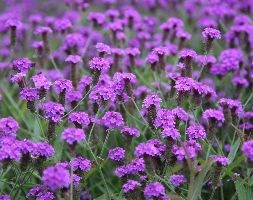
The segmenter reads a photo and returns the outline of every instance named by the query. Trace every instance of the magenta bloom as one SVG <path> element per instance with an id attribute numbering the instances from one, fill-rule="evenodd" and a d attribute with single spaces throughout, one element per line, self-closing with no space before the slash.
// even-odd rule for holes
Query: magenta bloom
<path id="1" fill-rule="evenodd" d="M 160 140 L 156 139 L 151 139 L 144 143 L 140 143 L 137 147 L 136 145 L 135 151 L 135 155 L 138 157 L 145 156 L 150 156 L 154 157 L 163 155 L 166 149 L 165 143 L 164 145 Z"/>
<path id="2" fill-rule="evenodd" d="M 91 161 L 83 157 L 79 156 L 79 157 L 74 158 L 71 163 L 74 171 L 80 170 L 81 171 L 86 172 L 90 170 L 91 168 Z"/>
<path id="3" fill-rule="evenodd" d="M 30 69 L 30 68 L 34 66 L 34 64 L 30 59 L 26 58 L 22 58 L 20 59 L 14 60 L 12 64 L 13 64 L 13 69 L 19 72 L 27 73 Z"/>
<path id="4" fill-rule="evenodd" d="M 203 126 L 196 124 L 192 124 L 187 128 L 186 133 L 189 137 L 191 139 L 205 139 L 206 137 L 206 132 Z"/>
<path id="5" fill-rule="evenodd" d="M 33 143 L 32 147 L 33 147 L 31 154 L 35 157 L 48 158 L 52 157 L 53 156 L 55 152 L 54 149 L 49 143 L 45 142 L 36 142 L 38 143 Z"/>
<path id="6" fill-rule="evenodd" d="M 171 176 L 170 175 L 169 182 L 176 187 L 178 187 L 187 181 L 186 180 L 186 179 L 184 175 L 179 174 L 175 174 Z"/>
<path id="7" fill-rule="evenodd" d="M 69 55 L 65 60 L 65 62 L 67 62 L 75 64 L 82 62 L 82 58 L 78 55 Z"/>
<path id="8" fill-rule="evenodd" d="M 204 119 L 208 120 L 212 120 L 212 121 L 224 123 L 225 120 L 223 112 L 220 110 L 212 109 L 208 109 L 204 111 L 203 115 L 202 115 Z"/>
<path id="9" fill-rule="evenodd" d="M 50 190 L 55 191 L 59 189 L 68 188 L 70 184 L 70 175 L 69 171 L 64 168 L 60 166 L 51 166 L 47 168 L 43 171 L 43 173 L 42 180 L 44 185 L 46 185 Z"/>
<path id="10" fill-rule="evenodd" d="M 157 128 L 163 128 L 172 127 L 170 128 L 174 127 L 175 123 L 174 115 L 172 111 L 167 109 L 159 109 L 157 113 L 156 120 L 155 118 L 154 126 Z"/>
<path id="11" fill-rule="evenodd" d="M 141 186 L 141 185 L 138 181 L 132 180 L 128 180 L 122 187 L 124 192 L 127 193 L 135 190 L 136 188 Z"/>
<path id="12" fill-rule="evenodd" d="M 100 53 L 107 54 L 111 54 L 111 47 L 103 43 L 97 43 L 95 47 L 96 47 L 97 51 Z"/>
<path id="13" fill-rule="evenodd" d="M 35 88 L 23 88 L 21 92 L 20 93 L 20 97 L 22 100 L 33 101 L 38 100 L 39 98 L 39 94 L 37 89 Z"/>
<path id="14" fill-rule="evenodd" d="M 54 83 L 54 88 L 56 92 L 57 93 L 59 94 L 63 92 L 67 92 L 71 90 L 72 90 L 73 86 L 71 81 L 69 80 L 63 79 L 59 79 L 61 80 L 56 80 Z"/>
<path id="15" fill-rule="evenodd" d="M 68 120 L 68 122 L 72 122 L 72 123 L 80 125 L 87 126 L 90 124 L 90 120 L 88 114 L 84 112 L 73 112 L 69 115 Z"/>
<path id="16" fill-rule="evenodd" d="M 212 28 L 205 28 L 203 32 L 202 31 L 202 35 L 204 38 L 211 39 L 221 39 L 221 34 L 219 30 Z"/>
<path id="17" fill-rule="evenodd" d="M 161 101 L 162 102 L 161 98 L 154 94 L 150 95 L 148 95 L 144 100 L 142 107 L 147 109 L 152 105 L 153 105 L 157 108 L 161 107 L 160 106 Z"/>
<path id="18" fill-rule="evenodd" d="M 124 149 L 120 147 L 115 147 L 117 148 L 111 149 L 109 151 L 108 156 L 111 160 L 118 161 L 122 160 L 125 156 L 125 151 Z"/>
<path id="19" fill-rule="evenodd" d="M 60 122 L 61 120 L 62 115 L 63 117 L 64 112 L 64 108 L 61 104 L 53 102 L 48 102 L 44 103 L 44 110 L 45 118 L 51 120 L 56 123 Z"/>
<path id="20" fill-rule="evenodd" d="M 11 135 L 15 136 L 17 131 L 18 131 L 19 127 L 19 126 L 18 122 L 13 118 L 11 117 L 7 117 L 5 118 L 1 118 L 0 121 L 0 131 L 1 135 L 3 134 L 5 136 L 11 136 Z"/>
<path id="21" fill-rule="evenodd" d="M 102 121 L 104 125 L 105 126 L 110 129 L 117 128 L 123 126 L 124 124 L 123 118 L 121 114 L 117 112 L 109 111 L 108 112 L 107 111 L 103 117 L 102 116 Z"/>
<path id="22" fill-rule="evenodd" d="M 147 185 L 144 190 L 144 195 L 147 200 L 149 199 L 156 198 L 161 198 L 162 200 L 162 197 L 166 196 L 165 189 L 163 185 L 161 183 L 157 182 L 152 182 L 148 184 Z"/>
<path id="23" fill-rule="evenodd" d="M 227 157 L 223 156 L 220 156 L 215 155 L 211 156 L 212 159 L 217 165 L 226 166 L 229 164 L 229 159 Z"/>
<path id="24" fill-rule="evenodd" d="M 33 197 L 39 200 L 51 200 L 55 199 L 55 197 L 53 193 L 54 192 L 49 191 L 49 190 L 46 186 L 42 185 L 38 185 L 30 189 L 28 193 L 27 192 L 27 196 L 28 198 Z"/>
<path id="25" fill-rule="evenodd" d="M 176 139 L 180 138 L 180 133 L 176 128 L 170 127 L 166 127 L 166 129 L 165 127 L 161 133 L 164 138 L 168 138 L 168 137 L 173 139 L 174 140 L 178 140 Z"/>
<path id="26" fill-rule="evenodd" d="M 108 60 L 109 59 L 97 57 L 94 57 L 89 63 L 90 68 L 93 70 L 99 70 L 97 71 L 108 70 L 110 68 L 110 64 Z"/>
<path id="27" fill-rule="evenodd" d="M 8 159 L 14 160 L 18 161 L 20 159 L 21 155 L 20 147 L 19 142 L 12 137 L 2 137 L 0 141 L 0 161 L 2 161 Z"/>
<path id="28" fill-rule="evenodd" d="M 127 136 L 128 138 L 128 136 L 131 137 L 139 137 L 140 136 L 140 132 L 137 128 L 133 128 L 126 126 L 124 126 L 121 131 L 122 134 Z"/>
<path id="29" fill-rule="evenodd" d="M 251 162 L 253 162 L 253 140 L 249 140 L 249 141 L 244 142 L 241 149 L 245 157 Z"/>
<path id="30" fill-rule="evenodd" d="M 75 128 L 67 128 L 62 132 L 61 139 L 67 142 L 68 144 L 73 145 L 74 143 L 78 143 L 83 140 L 85 140 L 86 137 L 84 132 L 83 129 Z"/>
<path id="31" fill-rule="evenodd" d="M 35 88 L 39 89 L 43 89 L 47 91 L 51 86 L 51 82 L 46 78 L 44 74 L 40 73 L 38 74 L 33 76 L 32 79 L 35 86 Z"/>

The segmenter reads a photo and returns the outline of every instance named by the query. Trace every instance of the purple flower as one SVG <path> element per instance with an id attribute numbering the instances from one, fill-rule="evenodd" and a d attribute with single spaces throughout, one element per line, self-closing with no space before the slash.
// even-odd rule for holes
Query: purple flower
<path id="1" fill-rule="evenodd" d="M 83 157 L 79 156 L 79 157 L 74 158 L 71 163 L 72 165 L 73 170 L 75 171 L 79 170 L 85 172 L 89 171 L 91 168 L 91 161 Z"/>
<path id="2" fill-rule="evenodd" d="M 159 109 L 157 113 L 157 114 L 154 124 L 155 127 L 158 128 L 174 127 L 175 123 L 174 119 L 174 115 L 172 111 L 167 109 Z"/>
<path id="3" fill-rule="evenodd" d="M 17 19 L 13 18 L 11 19 L 6 20 L 5 25 L 7 27 L 12 28 L 13 27 L 18 28 L 22 26 L 23 25 L 22 22 Z"/>
<path id="4" fill-rule="evenodd" d="M 49 101 L 49 102 L 44 103 L 44 110 L 45 118 L 51 120 L 56 123 L 60 122 L 61 120 L 62 115 L 63 117 L 64 112 L 64 108 L 61 104 Z"/>
<path id="5" fill-rule="evenodd" d="M 83 130 L 78 128 L 67 128 L 62 132 L 61 139 L 67 142 L 68 144 L 73 145 L 74 143 L 78 143 L 86 138 L 85 134 Z"/>
<path id="6" fill-rule="evenodd" d="M 160 106 L 161 101 L 162 102 L 161 98 L 154 94 L 150 94 L 152 95 L 148 95 L 144 100 L 142 107 L 147 109 L 152 105 L 156 107 L 157 108 L 161 107 Z"/>
<path id="7" fill-rule="evenodd" d="M 97 43 L 95 47 L 96 47 L 97 51 L 100 53 L 107 54 L 111 54 L 111 50 L 110 46 L 107 45 L 103 43 Z"/>
<path id="8" fill-rule="evenodd" d="M 121 114 L 117 112 L 111 111 L 107 111 L 109 112 L 106 112 L 102 118 L 103 124 L 105 126 L 110 129 L 111 129 L 123 126 L 124 124 L 123 118 Z"/>
<path id="9" fill-rule="evenodd" d="M 243 111 L 243 107 L 240 101 L 239 100 L 235 100 L 227 98 L 221 98 L 218 102 L 218 104 L 224 108 L 228 108 L 232 111 L 237 113 L 241 113 Z"/>
<path id="10" fill-rule="evenodd" d="M 55 199 L 55 197 L 53 193 L 49 191 L 47 187 L 43 185 L 38 185 L 30 189 L 28 193 L 27 194 L 27 198 L 32 197 L 36 197 L 36 200 L 51 200 Z"/>
<path id="11" fill-rule="evenodd" d="M 10 195 L 5 194 L 1 194 L 3 195 L 0 195 L 0 200 L 11 200 L 11 199 Z"/>
<path id="12" fill-rule="evenodd" d="M 135 149 L 135 154 L 138 158 L 139 157 L 147 155 L 145 156 L 153 156 L 153 157 L 157 156 L 161 156 L 165 152 L 166 148 L 165 144 L 163 144 L 160 140 L 156 139 L 151 139 L 144 143 L 140 143 Z"/>
<path id="13" fill-rule="evenodd" d="M 137 128 L 133 128 L 126 126 L 124 126 L 121 130 L 121 132 L 122 134 L 127 136 L 128 137 L 139 137 L 140 136 L 140 132 Z"/>
<path id="14" fill-rule="evenodd" d="M 90 124 L 90 120 L 88 114 L 84 112 L 73 112 L 69 115 L 68 120 L 68 122 L 72 122 L 72 123 L 80 125 L 87 126 Z"/>
<path id="15" fill-rule="evenodd" d="M 202 126 L 198 124 L 191 124 L 186 130 L 186 134 L 188 135 L 190 139 L 205 139 L 206 137 L 206 132 L 203 126 Z"/>
<path id="16" fill-rule="evenodd" d="M 53 32 L 51 28 L 46 26 L 39 26 L 41 27 L 37 27 L 35 31 L 35 34 L 48 34 Z"/>
<path id="17" fill-rule="evenodd" d="M 175 174 L 171 176 L 170 175 L 169 181 L 173 186 L 178 187 L 182 184 L 186 182 L 186 179 L 184 175 L 179 174 Z"/>
<path id="18" fill-rule="evenodd" d="M 90 61 L 89 60 L 89 65 L 92 70 L 99 70 L 97 71 L 108 70 L 110 68 L 110 64 L 107 58 L 95 57 Z"/>
<path id="19" fill-rule="evenodd" d="M 19 72 L 27 73 L 30 69 L 30 68 L 34 66 L 34 64 L 30 59 L 26 58 L 22 58 L 20 59 L 14 60 L 12 64 L 13 64 L 13 69 Z"/>
<path id="20" fill-rule="evenodd" d="M 223 156 L 222 156 L 215 155 L 211 156 L 212 160 L 217 164 L 223 166 L 227 166 L 229 163 L 229 159 L 227 157 Z"/>
<path id="21" fill-rule="evenodd" d="M 220 110 L 212 109 L 208 109 L 206 110 L 205 110 L 202 116 L 204 119 L 208 120 L 212 120 L 216 122 L 219 122 L 224 123 L 225 120 L 223 112 Z"/>
<path id="22" fill-rule="evenodd" d="M 173 150 L 172 150 L 174 155 L 176 156 L 178 160 L 182 160 L 187 159 L 187 155 L 185 151 L 187 151 L 189 156 L 189 158 L 192 158 L 190 159 L 196 158 L 197 155 L 200 150 L 202 149 L 200 144 L 193 140 L 191 140 L 183 143 L 184 147 L 180 147 L 176 145 L 173 146 Z"/>
<path id="23" fill-rule="evenodd" d="M 37 89 L 35 88 L 23 88 L 20 93 L 20 97 L 22 100 L 33 101 L 38 100 L 39 98 L 39 94 Z"/>
<path id="24" fill-rule="evenodd" d="M 168 138 L 168 137 L 173 139 L 174 140 L 178 140 L 176 139 L 180 138 L 180 131 L 179 133 L 178 129 L 171 127 L 166 127 L 162 130 L 161 135 L 162 133 L 162 137 L 167 138 Z"/>
<path id="25" fill-rule="evenodd" d="M 96 85 L 92 90 L 90 93 L 89 98 L 91 102 L 95 103 L 95 102 L 99 104 L 103 102 L 111 100 L 113 101 L 115 98 L 115 94 L 112 87 L 109 85 L 99 86 L 101 85 Z"/>
<path id="26" fill-rule="evenodd" d="M 51 166 L 47 168 L 43 171 L 42 180 L 44 185 L 48 186 L 50 190 L 55 191 L 59 189 L 68 188 L 70 184 L 70 176 L 69 171 L 64 168 L 60 166 Z"/>
<path id="27" fill-rule="evenodd" d="M 187 77 L 180 77 L 176 80 L 175 85 L 175 87 L 178 92 L 190 92 L 192 90 L 192 86 L 194 82 L 195 81 L 191 78 Z"/>
<path id="28" fill-rule="evenodd" d="M 190 117 L 188 113 L 182 108 L 178 107 L 177 107 L 173 109 L 172 108 L 172 112 L 174 116 L 180 120 L 184 121 L 188 121 Z"/>
<path id="29" fill-rule="evenodd" d="M 33 143 L 32 155 L 35 157 L 41 157 L 48 158 L 53 156 L 55 152 L 54 149 L 49 143 L 45 142 L 36 142 L 38 143 Z"/>
<path id="30" fill-rule="evenodd" d="M 125 156 L 125 151 L 124 149 L 120 147 L 115 147 L 117 148 L 111 149 L 109 151 L 108 156 L 111 160 L 118 161 L 122 160 Z"/>
<path id="31" fill-rule="evenodd" d="M 132 48 L 126 48 L 125 50 L 125 54 L 126 54 L 133 57 L 140 55 L 140 50 L 138 48 L 134 47 Z"/>
<path id="32" fill-rule="evenodd" d="M 204 38 L 211 39 L 221 39 L 221 34 L 219 30 L 212 28 L 205 28 L 203 32 L 202 31 L 202 35 Z"/>
<path id="33" fill-rule="evenodd" d="M 144 193 L 145 199 L 150 200 L 148 199 L 157 198 L 162 198 L 160 197 L 166 196 L 165 189 L 163 185 L 161 183 L 157 182 L 150 182 L 152 183 L 148 183 L 144 190 Z"/>
<path id="34" fill-rule="evenodd" d="M 68 63 L 76 64 L 82 62 L 82 58 L 78 55 L 69 55 L 65 60 L 65 62 L 70 62 Z"/>
<path id="35" fill-rule="evenodd" d="M 158 58 L 157 54 L 152 53 L 148 55 L 147 59 L 146 59 L 148 63 L 153 64 L 157 63 L 159 60 L 159 56 Z"/>
<path id="36" fill-rule="evenodd" d="M 134 191 L 136 188 L 141 186 L 141 185 L 138 181 L 132 180 L 128 180 L 125 184 L 124 183 L 122 187 L 124 192 L 126 193 Z"/>
<path id="37" fill-rule="evenodd" d="M 26 74 L 22 72 L 19 73 L 15 74 L 16 75 L 11 75 L 10 80 L 12 83 L 17 83 L 17 84 L 21 83 L 24 88 L 23 84 L 24 86 L 23 81 L 25 80 Z"/>
<path id="38" fill-rule="evenodd" d="M 5 136 L 11 136 L 11 135 L 15 136 L 17 131 L 18 131 L 19 127 L 19 126 L 18 122 L 13 118 L 11 117 L 7 117 L 5 118 L 1 118 L 0 121 L 0 133 L 4 135 Z"/>
<path id="39" fill-rule="evenodd" d="M 33 76 L 32 79 L 35 86 L 35 88 L 39 89 L 43 89 L 47 91 L 51 86 L 51 82 L 46 78 L 44 74 L 40 73 L 38 74 Z"/>
<path id="40" fill-rule="evenodd" d="M 6 160 L 7 159 L 16 160 L 16 161 L 20 159 L 21 155 L 21 153 L 19 143 L 18 141 L 11 137 L 2 137 L 0 143 L 0 161 Z"/>
<path id="41" fill-rule="evenodd" d="M 71 81 L 66 79 L 59 79 L 61 80 L 56 80 L 54 83 L 54 88 L 57 94 L 59 94 L 63 92 L 67 92 L 71 90 L 72 90 L 73 86 Z"/>
<path id="42" fill-rule="evenodd" d="M 244 142 L 241 149 L 245 157 L 251 162 L 253 162 L 253 140 L 249 140 L 249 141 Z"/>
<path id="43" fill-rule="evenodd" d="M 85 76 L 82 76 L 81 80 L 79 82 L 77 87 L 79 91 L 84 92 L 87 88 L 87 87 L 91 85 L 92 81 L 92 77 L 90 76 L 89 76 L 83 75 Z"/>
<path id="44" fill-rule="evenodd" d="M 72 24 L 70 20 L 65 18 L 66 19 L 60 19 L 55 21 L 54 25 L 54 29 L 58 31 L 59 32 L 63 32 L 71 28 L 72 26 Z"/>
<path id="45" fill-rule="evenodd" d="M 71 103 L 72 102 L 77 102 L 81 100 L 82 98 L 82 93 L 79 91 L 71 90 L 73 91 L 68 91 L 70 92 L 66 93 L 66 101 Z"/>
<path id="46" fill-rule="evenodd" d="M 194 59 L 197 55 L 197 54 L 194 50 L 190 49 L 184 49 L 179 52 L 179 57 L 182 58 L 190 58 Z"/>
<path id="47" fill-rule="evenodd" d="M 73 33 L 66 35 L 66 37 L 64 38 L 63 47 L 65 49 L 69 49 L 78 47 L 82 47 L 85 43 L 84 37 L 79 33 Z"/>

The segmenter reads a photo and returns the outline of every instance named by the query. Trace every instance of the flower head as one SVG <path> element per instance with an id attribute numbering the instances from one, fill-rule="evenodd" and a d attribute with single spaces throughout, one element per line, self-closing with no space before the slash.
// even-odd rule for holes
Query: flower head
<path id="1" fill-rule="evenodd" d="M 25 73 L 29 71 L 32 66 L 33 68 L 34 64 L 30 59 L 26 58 L 20 58 L 22 59 L 18 59 L 14 60 L 12 64 L 13 64 L 13 69 L 19 72 L 23 72 Z"/>
<path id="2" fill-rule="evenodd" d="M 111 129 L 123 126 L 124 124 L 123 118 L 121 114 L 117 112 L 112 111 L 108 111 L 108 113 L 107 111 L 103 117 L 102 116 L 102 121 L 104 125 L 105 126 L 110 129 Z"/>
<path id="3" fill-rule="evenodd" d="M 67 142 L 68 144 L 73 145 L 74 143 L 78 143 L 86 138 L 83 130 L 78 128 L 67 128 L 62 132 L 61 139 Z"/>
<path id="4" fill-rule="evenodd" d="M 221 39 L 221 34 L 219 30 L 212 28 L 205 28 L 203 32 L 202 31 L 202 35 L 204 38 L 211 39 Z"/>
<path id="5" fill-rule="evenodd" d="M 242 146 L 242 151 L 244 155 L 249 161 L 253 162 L 253 140 L 249 140 L 249 141 L 244 142 Z"/>
<path id="6" fill-rule="evenodd" d="M 17 131 L 18 131 L 19 127 L 19 126 L 18 122 L 13 118 L 11 117 L 7 117 L 5 118 L 1 118 L 0 121 L 0 134 L 2 134 L 6 136 L 11 136 L 11 135 L 15 136 Z"/>
<path id="7" fill-rule="evenodd" d="M 90 68 L 93 70 L 99 70 L 97 71 L 108 70 L 110 68 L 110 64 L 108 60 L 109 59 L 98 57 L 94 57 L 89 63 Z"/>
<path id="8" fill-rule="evenodd" d="M 229 163 L 229 159 L 227 157 L 223 156 L 220 156 L 214 155 L 212 156 L 211 156 L 213 161 L 217 164 L 223 166 L 227 166 Z"/>
<path id="9" fill-rule="evenodd" d="M 118 161 L 122 160 L 125 156 L 125 151 L 124 149 L 120 147 L 115 147 L 117 148 L 111 149 L 109 151 L 108 156 L 111 160 Z"/>
<path id="10" fill-rule="evenodd" d="M 190 139 L 205 139 L 206 137 L 206 132 L 203 126 L 202 126 L 198 124 L 191 124 L 186 130 L 186 134 L 188 135 Z"/>
<path id="11" fill-rule="evenodd" d="M 151 139 L 144 143 L 140 143 L 135 149 L 135 154 L 138 158 L 139 157 L 147 155 L 145 156 L 154 156 L 152 157 L 160 156 L 165 153 L 166 148 L 165 144 L 163 144 L 160 140 L 156 139 Z"/>
<path id="12" fill-rule="evenodd" d="M 166 196 L 165 190 L 164 186 L 161 183 L 157 182 L 152 182 L 148 184 L 147 185 L 144 190 L 144 195 L 147 200 L 153 198 L 160 198 L 164 196 Z"/>
<path id="13" fill-rule="evenodd" d="M 61 120 L 61 118 L 64 113 L 64 108 L 61 104 L 49 101 L 49 102 L 44 103 L 44 110 L 45 118 L 51 120 L 56 123 L 60 122 Z"/>
<path id="14" fill-rule="evenodd" d="M 175 186 L 175 187 L 179 187 L 181 185 L 186 182 L 186 179 L 184 175 L 179 174 L 175 174 L 171 176 L 170 176 L 169 180 L 171 184 Z"/>
<path id="15" fill-rule="evenodd" d="M 124 192 L 127 193 L 132 191 L 136 189 L 136 188 L 141 186 L 141 185 L 138 181 L 132 180 L 128 180 L 122 187 Z"/>
<path id="16" fill-rule="evenodd" d="M 85 172 L 89 171 L 91 168 L 91 161 L 83 157 L 79 156 L 79 157 L 74 158 L 71 163 L 74 171 L 79 170 Z"/>
<path id="17" fill-rule="evenodd" d="M 64 168 L 60 166 L 51 166 L 47 168 L 43 171 L 42 179 L 43 183 L 43 184 L 47 186 L 50 190 L 55 191 L 59 189 L 68 188 L 70 184 L 70 175 L 69 171 Z"/>

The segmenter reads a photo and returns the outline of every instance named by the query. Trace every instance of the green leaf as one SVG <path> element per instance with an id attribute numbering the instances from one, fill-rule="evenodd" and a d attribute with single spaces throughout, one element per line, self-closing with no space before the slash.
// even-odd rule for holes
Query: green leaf
<path id="1" fill-rule="evenodd" d="M 193 183 L 190 187 L 190 188 L 187 198 L 189 200 L 195 200 L 199 199 L 200 194 L 201 196 L 201 191 L 203 184 L 205 178 L 212 164 L 212 163 L 209 159 L 204 165 L 202 168 L 202 169 L 198 176 L 197 176 L 193 182 Z"/>
<path id="2" fill-rule="evenodd" d="M 245 185 L 241 182 L 237 181 L 236 184 L 235 183 L 238 199 L 239 200 L 252 200 L 253 198 L 253 192 L 252 188 L 249 188 L 251 187 Z"/>
<path id="3" fill-rule="evenodd" d="M 228 156 L 230 162 L 234 162 L 233 161 L 235 158 L 237 152 L 240 146 L 240 139 L 238 138 L 234 144 L 233 144 L 230 152 Z"/>

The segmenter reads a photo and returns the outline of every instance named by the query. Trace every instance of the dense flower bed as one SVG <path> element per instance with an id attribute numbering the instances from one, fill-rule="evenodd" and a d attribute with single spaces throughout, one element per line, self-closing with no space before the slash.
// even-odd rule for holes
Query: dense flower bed
<path id="1" fill-rule="evenodd" d="M 0 131 L 0 200 L 32 199 L 43 200 L 61 199 L 82 200 L 94 199 L 165 200 L 229 199 L 250 200 L 253 196 L 253 177 L 252 173 L 253 155 L 253 112 L 252 108 L 253 100 L 252 88 L 253 84 L 253 23 L 252 19 L 253 5 L 252 0 L 71 0 L 55 1 L 22 0 L 1 0 L 0 5 Z"/>

